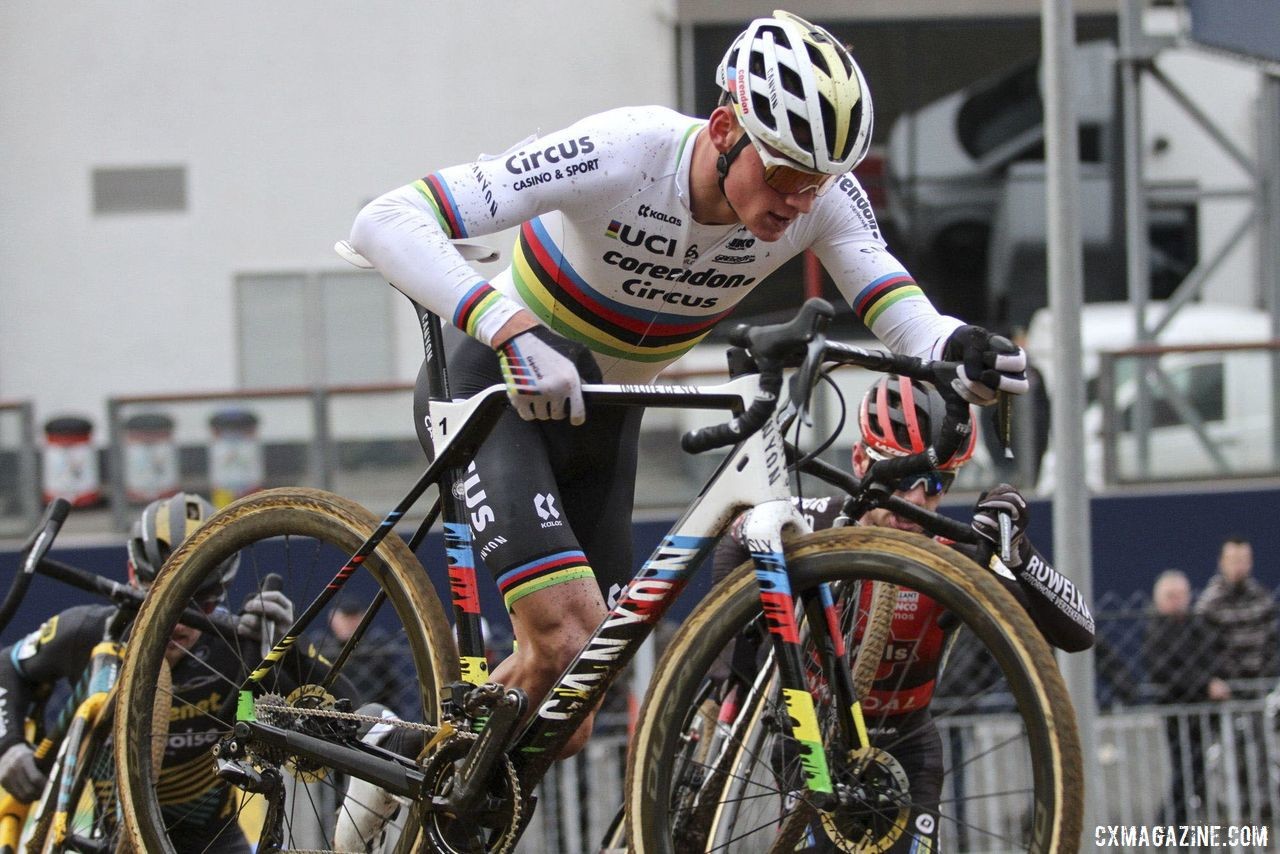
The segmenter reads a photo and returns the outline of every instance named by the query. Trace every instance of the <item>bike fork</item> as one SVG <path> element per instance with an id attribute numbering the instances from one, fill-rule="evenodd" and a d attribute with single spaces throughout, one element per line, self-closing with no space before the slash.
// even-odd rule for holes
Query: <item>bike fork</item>
<path id="1" fill-rule="evenodd" d="M 807 687 L 794 599 L 782 552 L 757 549 L 758 544 L 753 542 L 752 553 L 766 626 L 770 634 L 780 679 L 780 688 L 793 738 L 798 744 L 806 788 L 815 796 L 816 805 L 822 808 L 826 801 L 834 800 L 834 789 L 812 697 Z"/>

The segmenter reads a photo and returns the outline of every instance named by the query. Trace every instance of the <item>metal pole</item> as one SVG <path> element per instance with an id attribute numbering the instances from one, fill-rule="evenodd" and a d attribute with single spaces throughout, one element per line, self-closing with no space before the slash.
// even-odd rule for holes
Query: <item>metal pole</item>
<path id="1" fill-rule="evenodd" d="M 20 425 L 20 442 L 18 454 L 18 493 L 21 518 L 24 525 L 34 525 L 39 518 L 43 502 L 43 494 L 40 475 L 40 453 L 38 445 L 33 405 L 29 402 L 24 402 L 19 409 Z"/>
<path id="2" fill-rule="evenodd" d="M 1134 344 L 1139 345 L 1152 339 L 1146 319 L 1146 307 L 1149 295 L 1150 270 L 1147 213 L 1148 206 L 1143 165 L 1143 134 L 1141 84 L 1143 69 L 1151 57 L 1139 47 L 1142 43 L 1141 0 L 1125 0 L 1120 5 L 1121 122 L 1123 131 L 1124 191 L 1124 220 L 1127 267 L 1127 286 L 1129 302 L 1134 312 Z M 1139 361 L 1138 398 L 1135 402 L 1133 428 L 1136 440 L 1137 475 L 1140 479 L 1148 474 L 1150 461 L 1149 432 L 1151 407 L 1144 361 Z"/>
<path id="3" fill-rule="evenodd" d="M 314 439 L 312 445 L 312 458 L 310 462 L 310 475 L 311 483 L 324 490 L 332 490 L 334 464 L 331 431 L 329 399 L 327 387 L 314 386 L 311 393 L 311 405 L 314 430 Z"/>
<path id="4" fill-rule="evenodd" d="M 125 486 L 125 455 L 123 447 L 123 417 L 121 413 L 121 403 L 110 398 L 107 402 L 108 432 L 108 463 L 110 470 L 108 497 L 114 530 L 123 531 L 128 530 L 128 502 Z"/>
<path id="5" fill-rule="evenodd" d="M 1272 339 L 1280 339 L 1280 75 L 1264 74 L 1259 99 L 1258 179 L 1262 183 L 1258 208 L 1260 289 L 1258 301 L 1270 311 Z M 1272 465 L 1280 469 L 1280 395 L 1275 392 L 1277 379 L 1280 375 L 1280 354 L 1273 353 L 1271 363 Z"/>
<path id="6" fill-rule="evenodd" d="M 1071 79 L 1075 38 L 1072 0 L 1042 0 L 1042 34 L 1044 62 L 1049 294 L 1054 324 L 1054 375 L 1056 379 L 1052 412 L 1052 431 L 1058 476 L 1053 504 L 1054 557 L 1057 568 L 1073 581 L 1086 601 L 1092 600 L 1089 496 L 1084 478 L 1084 429 L 1085 398 L 1080 333 L 1083 258 L 1079 218 L 1079 158 Z M 1098 817 L 1096 781 L 1100 780 L 1094 737 L 1097 717 L 1094 656 L 1091 651 L 1063 657 L 1064 674 L 1075 705 L 1083 753 L 1085 838 L 1089 838 Z"/>

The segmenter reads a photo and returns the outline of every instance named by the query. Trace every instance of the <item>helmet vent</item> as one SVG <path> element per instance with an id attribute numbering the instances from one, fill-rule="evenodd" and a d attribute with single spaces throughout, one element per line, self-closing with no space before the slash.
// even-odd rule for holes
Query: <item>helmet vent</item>
<path id="1" fill-rule="evenodd" d="M 833 158 L 837 160 L 842 159 L 846 156 L 847 151 L 835 151 L 836 143 L 836 130 L 835 111 L 833 106 L 827 98 L 822 98 L 820 103 L 823 126 L 827 150 L 832 152 Z M 851 145 L 852 139 L 848 139 Z"/>
<path id="2" fill-rule="evenodd" d="M 811 63 L 825 75 L 830 76 L 831 70 L 828 65 L 826 58 L 817 48 L 814 44 L 806 42 L 805 46 Z"/>
<path id="3" fill-rule="evenodd" d="M 780 65 L 779 69 L 782 88 L 788 93 L 797 98 L 804 99 L 804 88 L 802 79 L 796 71 L 789 67 L 784 65 Z"/>
<path id="4" fill-rule="evenodd" d="M 759 31 L 759 37 L 767 34 L 772 36 L 774 41 L 778 46 L 788 49 L 791 47 L 787 33 L 783 28 L 774 26 L 761 27 Z"/>
<path id="5" fill-rule="evenodd" d="M 770 105 L 768 97 L 761 93 L 752 91 L 751 96 L 752 107 L 760 121 L 773 130 L 777 131 L 777 122 Z"/>
<path id="6" fill-rule="evenodd" d="M 848 46 L 837 45 L 837 53 L 844 67 L 845 74 L 851 77 L 855 74 L 853 62 L 851 56 L 851 50 Z"/>

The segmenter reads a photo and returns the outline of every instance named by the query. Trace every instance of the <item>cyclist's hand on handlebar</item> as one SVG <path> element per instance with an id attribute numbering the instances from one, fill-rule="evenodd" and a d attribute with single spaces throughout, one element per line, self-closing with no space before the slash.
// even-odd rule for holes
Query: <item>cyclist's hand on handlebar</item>
<path id="1" fill-rule="evenodd" d="M 1029 512 L 1026 500 L 1014 486 L 1003 483 L 981 494 L 975 506 L 971 527 L 978 536 L 992 545 L 995 554 L 1000 555 L 1005 536 L 1001 531 L 1001 516 L 1008 517 L 1008 559 L 1003 561 L 1011 568 L 1018 568 L 1024 559 L 1022 549 L 1029 520 Z"/>
<path id="2" fill-rule="evenodd" d="M 956 329 L 948 339 L 943 349 L 943 358 L 948 361 L 958 361 L 957 376 L 952 382 L 953 389 L 969 403 L 983 406 L 995 403 L 997 392 L 1024 393 L 1029 389 L 1026 374 L 1027 362 L 1025 352 L 1006 338 L 997 336 L 978 326 L 966 325 Z"/>
<path id="3" fill-rule="evenodd" d="M 513 336 L 497 348 L 502 372 L 511 403 L 524 420 L 560 420 L 568 416 L 572 424 L 579 425 L 585 421 L 585 411 L 581 389 L 582 381 L 575 363 L 555 347 L 562 339 L 546 327 L 538 326 Z"/>
<path id="4" fill-rule="evenodd" d="M 278 639 L 291 627 L 294 621 L 293 605 L 289 598 L 279 590 L 264 590 L 246 600 L 239 617 L 237 632 L 239 636 L 252 640 L 261 640 L 264 620 L 274 628 L 273 637 Z"/>
<path id="5" fill-rule="evenodd" d="M 24 742 L 10 746 L 0 758 L 0 786 L 18 800 L 28 804 L 42 795 L 48 776 L 36 765 L 33 748 Z"/>

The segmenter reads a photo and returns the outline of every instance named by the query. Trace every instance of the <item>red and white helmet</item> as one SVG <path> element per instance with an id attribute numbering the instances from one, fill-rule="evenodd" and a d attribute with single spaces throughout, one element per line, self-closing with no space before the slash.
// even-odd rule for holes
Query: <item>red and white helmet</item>
<path id="1" fill-rule="evenodd" d="M 872 454 L 881 458 L 905 456 L 920 452 L 938 443 L 946 405 L 940 394 L 929 384 L 890 374 L 880 377 L 863 397 L 859 412 L 859 423 L 863 443 Z M 973 456 L 977 435 L 972 407 L 969 407 L 969 440 L 949 459 L 938 467 L 942 470 L 957 470 Z"/>

